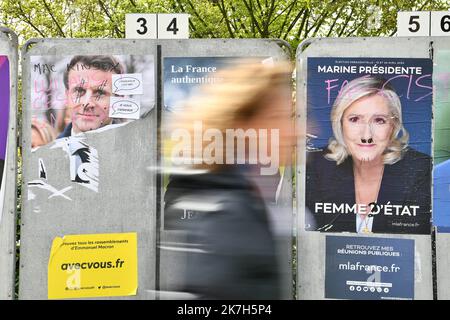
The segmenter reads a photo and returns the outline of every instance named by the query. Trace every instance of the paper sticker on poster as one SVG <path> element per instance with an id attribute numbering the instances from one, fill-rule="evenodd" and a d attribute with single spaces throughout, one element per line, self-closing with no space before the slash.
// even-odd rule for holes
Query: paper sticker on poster
<path id="1" fill-rule="evenodd" d="M 123 95 L 139 94 L 143 94 L 142 74 L 138 73 L 131 74 L 112 74 L 113 92 L 114 94 Z"/>
<path id="2" fill-rule="evenodd" d="M 428 59 L 372 58 L 308 58 L 307 108 L 306 219 L 306 230 L 329 232 L 386 233 L 429 234 L 431 213 L 431 130 L 432 108 L 432 61 Z"/>
<path id="3" fill-rule="evenodd" d="M 374 300 L 381 299 L 414 299 L 414 240 L 402 239 L 326 236 L 326 245 L 325 298 Z"/>
<path id="4" fill-rule="evenodd" d="M 62 238 L 58 237 L 53 240 L 48 266 L 48 299 L 54 299 L 115 296 L 123 296 L 136 295 L 138 285 L 137 266 L 137 233 L 119 233 L 117 234 L 101 234 L 69 235 Z"/>
<path id="5" fill-rule="evenodd" d="M 112 97 L 110 103 L 109 116 L 112 118 L 120 118 L 135 119 L 139 119 L 140 111 L 140 103 L 138 100 L 130 98 L 126 99 L 122 98 Z"/>

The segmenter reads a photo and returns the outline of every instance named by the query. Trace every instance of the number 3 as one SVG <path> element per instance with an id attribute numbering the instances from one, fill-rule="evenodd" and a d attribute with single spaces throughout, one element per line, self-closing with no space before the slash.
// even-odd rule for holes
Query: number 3
<path id="1" fill-rule="evenodd" d="M 146 19 L 141 17 L 142 18 L 137 19 L 138 24 L 139 22 L 141 23 L 140 26 L 143 30 L 139 29 L 137 31 L 138 34 L 143 35 L 147 33 L 148 29 L 146 25 L 147 22 Z"/>

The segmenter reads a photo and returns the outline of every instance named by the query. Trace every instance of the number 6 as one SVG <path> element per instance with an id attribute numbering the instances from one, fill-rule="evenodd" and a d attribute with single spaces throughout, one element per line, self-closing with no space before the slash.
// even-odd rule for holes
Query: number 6
<path id="1" fill-rule="evenodd" d="M 450 15 L 447 15 L 443 16 L 440 22 L 441 30 L 444 32 L 449 32 L 450 30 Z"/>

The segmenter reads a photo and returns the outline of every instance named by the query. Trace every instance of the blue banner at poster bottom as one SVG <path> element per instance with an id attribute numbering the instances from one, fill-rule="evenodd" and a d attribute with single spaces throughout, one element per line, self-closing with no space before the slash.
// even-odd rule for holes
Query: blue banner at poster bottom
<path id="1" fill-rule="evenodd" d="M 414 299 L 414 240 L 381 238 L 326 236 L 326 263 L 325 286 L 325 298 L 346 299 L 361 299 L 365 300 L 380 299 Z"/>

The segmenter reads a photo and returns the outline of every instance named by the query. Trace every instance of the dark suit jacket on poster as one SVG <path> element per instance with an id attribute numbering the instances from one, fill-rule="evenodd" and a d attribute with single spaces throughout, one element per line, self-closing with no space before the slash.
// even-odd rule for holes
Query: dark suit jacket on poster
<path id="1" fill-rule="evenodd" d="M 66 137 L 70 137 L 71 136 L 72 124 L 73 123 L 69 123 L 64 129 L 63 132 L 60 133 L 57 138 L 58 139 Z"/>
<path id="2" fill-rule="evenodd" d="M 87 146 L 84 148 L 79 148 L 74 154 L 78 155 L 82 163 L 90 162 L 89 151 L 89 147 Z M 71 137 L 72 125 L 72 123 L 69 123 L 62 132 L 58 135 L 57 139 Z M 81 183 L 88 183 L 88 181 L 82 180 L 77 173 L 74 181 Z"/>
<path id="3" fill-rule="evenodd" d="M 430 234 L 431 202 L 431 169 L 432 163 L 431 158 L 427 155 L 409 148 L 404 154 L 403 158 L 395 164 L 385 166 L 377 203 L 380 209 L 379 213 L 374 216 L 372 232 L 379 233 Z M 306 176 L 306 205 L 311 212 L 306 217 L 306 230 L 315 230 L 331 232 L 356 232 L 356 218 L 354 213 L 333 213 L 315 212 L 315 203 L 347 204 L 352 207 L 355 202 L 355 192 L 352 157 L 350 156 L 337 167 L 336 162 L 325 159 L 326 151 L 308 153 Z M 416 211 L 416 216 L 412 216 L 412 210 L 410 210 L 411 216 L 403 214 L 404 206 L 420 206 Z M 398 209 L 394 207 L 385 207 L 386 204 L 403 206 Z M 320 228 L 328 224 L 333 226 L 330 228 Z M 387 211 L 390 215 L 385 215 L 385 208 L 392 209 Z"/>

